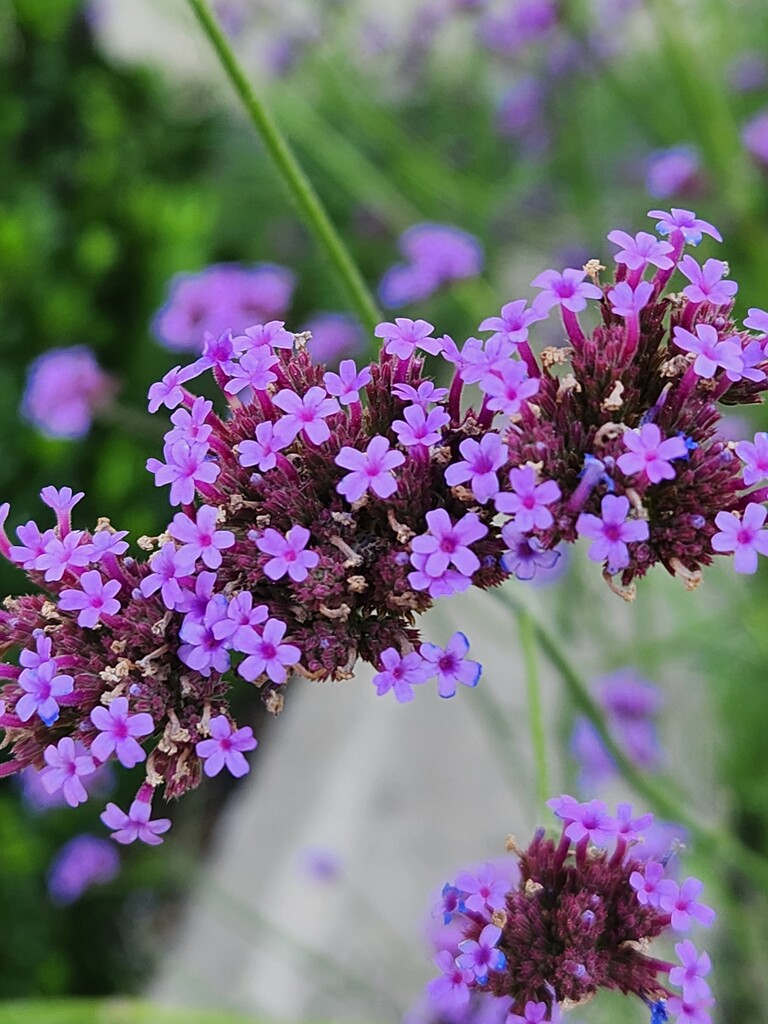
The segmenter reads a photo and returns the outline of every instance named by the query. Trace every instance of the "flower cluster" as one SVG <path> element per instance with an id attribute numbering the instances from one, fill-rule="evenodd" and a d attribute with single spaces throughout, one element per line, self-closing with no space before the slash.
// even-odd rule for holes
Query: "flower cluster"
<path id="1" fill-rule="evenodd" d="M 475 277 L 481 272 L 484 260 L 482 246 L 477 238 L 465 231 L 449 225 L 425 223 L 415 225 L 403 233 L 399 240 L 399 248 L 405 260 L 388 268 L 379 286 L 379 296 L 386 307 L 397 307 L 424 300 L 443 287 L 455 281 Z"/>
<path id="2" fill-rule="evenodd" d="M 40 356 L 29 365 L 26 385 L 20 412 L 35 427 L 52 438 L 77 439 L 83 437 L 90 428 L 94 415 L 105 411 L 112 403 L 118 388 L 118 382 L 101 368 L 92 350 L 84 345 L 52 349 Z"/>
<path id="3" fill-rule="evenodd" d="M 648 949 L 652 941 L 671 932 L 680 937 L 696 925 L 712 925 L 715 911 L 699 901 L 703 883 L 691 877 L 677 883 L 667 872 L 671 851 L 660 860 L 639 860 L 635 853 L 653 819 L 650 814 L 633 820 L 630 806 L 622 803 L 613 817 L 601 801 L 579 802 L 565 795 L 548 803 L 562 823 L 560 839 L 548 838 L 540 828 L 527 850 L 519 850 L 511 838 L 508 845 L 519 859 L 512 871 L 488 863 L 476 871 L 464 871 L 444 887 L 434 913 L 443 920 L 435 962 L 442 974 L 428 985 L 428 997 L 437 1008 L 454 1013 L 479 998 L 504 1001 L 507 1024 L 549 1024 L 560 1020 L 560 1010 L 588 1001 L 602 988 L 639 997 L 650 1009 L 652 1022 L 666 1021 L 671 1013 L 678 1022 L 709 1024 L 712 998 L 706 979 L 711 959 L 687 938 L 675 944 L 676 962 L 657 957 Z"/>

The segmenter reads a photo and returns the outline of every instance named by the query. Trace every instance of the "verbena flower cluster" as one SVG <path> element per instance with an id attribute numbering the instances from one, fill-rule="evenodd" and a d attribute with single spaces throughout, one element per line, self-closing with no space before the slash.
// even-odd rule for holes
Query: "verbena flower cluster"
<path id="1" fill-rule="evenodd" d="M 28 368 L 26 385 L 20 409 L 22 416 L 46 435 L 57 438 L 78 439 L 86 435 L 91 426 L 94 415 L 105 412 L 113 402 L 119 386 L 117 380 L 101 368 L 92 349 L 79 345 L 66 348 L 51 349 L 33 361 Z"/>
<path id="2" fill-rule="evenodd" d="M 736 288 L 719 260 L 699 264 L 682 250 L 717 230 L 685 210 L 656 214 L 660 234 L 612 232 L 618 269 L 613 283 L 599 284 L 599 264 L 537 276 L 538 298 L 509 303 L 461 347 L 425 321 L 402 318 L 377 326 L 381 356 L 367 367 L 345 359 L 334 372 L 311 359 L 305 335 L 293 335 L 281 320 L 205 338 L 199 359 L 168 372 L 149 392 L 149 412 L 167 408 L 171 421 L 161 458 L 148 461 L 157 486 L 167 488 L 173 515 L 163 535 L 138 541 L 149 558 L 130 557 L 124 533 L 102 519 L 92 532 L 73 527 L 72 510 L 82 495 L 49 487 L 41 495 L 56 517 L 53 526 L 18 525 L 14 544 L 2 529 L 10 507 L 0 506 L 0 552 L 26 571 L 38 593 L 7 601 L 0 615 L 5 742 L 13 751 L 0 773 L 39 767 L 46 786 L 74 805 L 87 798 L 85 780 L 107 761 L 146 766 L 146 779 L 128 813 L 111 804 L 104 819 L 121 841 L 158 842 L 169 822 L 150 819 L 151 795 L 160 784 L 174 798 L 222 769 L 243 775 L 256 739 L 230 717 L 227 699 L 229 673 L 257 687 L 269 710 L 280 711 L 288 678 L 348 680 L 360 658 L 376 667 L 375 689 L 404 703 L 431 678 L 444 698 L 477 683 L 481 669 L 460 631 L 443 647 L 420 640 L 416 619 L 437 600 L 475 586 L 483 589 L 551 567 L 560 544 L 583 537 L 614 591 L 632 597 L 632 581 L 658 562 L 693 587 L 716 553 L 733 554 L 736 571 L 754 572 L 758 553 L 768 551 L 765 508 L 768 434 L 734 445 L 718 438 L 719 402 L 750 403 L 766 388 L 768 313 L 752 309 L 743 329 L 729 316 Z M 560 308 L 565 344 L 534 354 L 528 328 Z M 211 374 L 221 393 L 220 407 L 188 389 L 203 374 Z M 428 374 L 425 353 L 451 372 L 443 383 Z M 689 283 L 680 294 L 666 292 L 676 266 Z M 591 302 L 599 323 L 589 330 L 583 313 Z"/>
<path id="3" fill-rule="evenodd" d="M 506 871 L 489 862 L 476 871 L 464 871 L 444 887 L 434 915 L 442 919 L 435 962 L 442 974 L 427 986 L 431 1003 L 449 1019 L 464 1007 L 477 1006 L 477 1000 L 501 1001 L 507 1012 L 506 1024 L 551 1024 L 560 1020 L 561 1011 L 585 1003 L 603 988 L 639 997 L 649 1007 L 652 1024 L 673 1018 L 683 1024 L 710 1024 L 709 1008 L 714 1004 L 706 978 L 711 966 L 709 955 L 681 937 L 696 925 L 711 926 L 716 913 L 699 900 L 704 885 L 692 876 L 679 883 L 667 871 L 673 850 L 660 859 L 640 859 L 644 833 L 653 820 L 650 814 L 633 820 L 631 806 L 621 803 L 616 816 L 609 815 L 605 803 L 594 800 L 584 804 L 566 795 L 548 802 L 563 825 L 559 839 L 548 838 L 540 828 L 528 848 L 520 851 L 512 838 L 507 846 L 519 856 L 516 869 Z M 674 961 L 654 954 L 649 944 L 663 935 L 677 938 Z"/>

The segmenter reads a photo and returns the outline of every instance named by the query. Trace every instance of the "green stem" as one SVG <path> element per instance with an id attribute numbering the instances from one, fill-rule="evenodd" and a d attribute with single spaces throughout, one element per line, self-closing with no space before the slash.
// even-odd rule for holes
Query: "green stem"
<path id="1" fill-rule="evenodd" d="M 687 809 L 685 797 L 676 794 L 667 781 L 658 781 L 643 774 L 627 756 L 609 732 L 602 711 L 590 693 L 587 686 L 556 640 L 539 621 L 533 620 L 533 628 L 540 647 L 557 671 L 575 706 L 592 724 L 622 777 L 660 816 L 684 826 L 701 847 L 742 873 L 762 889 L 768 890 L 768 860 L 719 827 L 703 825 L 698 816 Z M 518 618 L 528 614 L 522 603 L 510 593 L 508 588 L 501 588 L 492 594 L 511 609 Z"/>
<path id="2" fill-rule="evenodd" d="M 188 0 L 189 5 L 216 53 L 222 66 L 294 200 L 304 222 L 324 250 L 338 278 L 346 290 L 350 304 L 366 328 L 371 332 L 382 318 L 357 266 L 334 226 L 323 204 L 269 111 L 257 95 L 242 70 L 228 41 L 204 0 Z"/>
<path id="3" fill-rule="evenodd" d="M 519 614 L 518 621 L 525 671 L 529 724 L 536 770 L 536 784 L 537 802 L 539 810 L 544 810 L 547 800 L 551 795 L 550 791 L 545 732 L 540 683 L 536 653 L 536 638 L 534 620 L 530 612 L 525 610 Z"/>

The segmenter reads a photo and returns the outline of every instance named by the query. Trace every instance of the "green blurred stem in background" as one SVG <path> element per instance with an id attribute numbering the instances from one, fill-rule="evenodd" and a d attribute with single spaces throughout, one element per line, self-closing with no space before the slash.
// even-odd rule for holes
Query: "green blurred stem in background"
<path id="1" fill-rule="evenodd" d="M 543 811 L 546 806 L 546 801 L 551 797 L 544 722 L 539 674 L 537 660 L 535 623 L 529 610 L 522 610 L 518 617 L 519 632 L 524 662 L 529 723 L 536 770 L 536 789 L 538 810 Z"/>
<path id="2" fill-rule="evenodd" d="M 292 149 L 269 112 L 245 76 L 226 38 L 204 0 L 188 0 L 189 5 L 210 42 L 280 175 L 294 199 L 304 223 L 324 250 L 339 280 L 346 291 L 350 304 L 369 333 L 382 319 L 380 312 L 345 244 L 336 230 L 323 204 L 299 163 Z"/>

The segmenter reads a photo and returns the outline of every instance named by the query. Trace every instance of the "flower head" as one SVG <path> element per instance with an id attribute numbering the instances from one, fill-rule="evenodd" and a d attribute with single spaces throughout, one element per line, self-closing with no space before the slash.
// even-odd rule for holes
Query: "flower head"
<path id="1" fill-rule="evenodd" d="M 95 414 L 105 411 L 112 403 L 118 388 L 117 381 L 100 367 L 93 352 L 85 346 L 75 346 L 68 348 L 52 349 L 36 359 L 28 368 L 26 386 L 20 410 L 24 418 L 48 436 L 67 439 L 78 439 L 88 432 Z"/>

